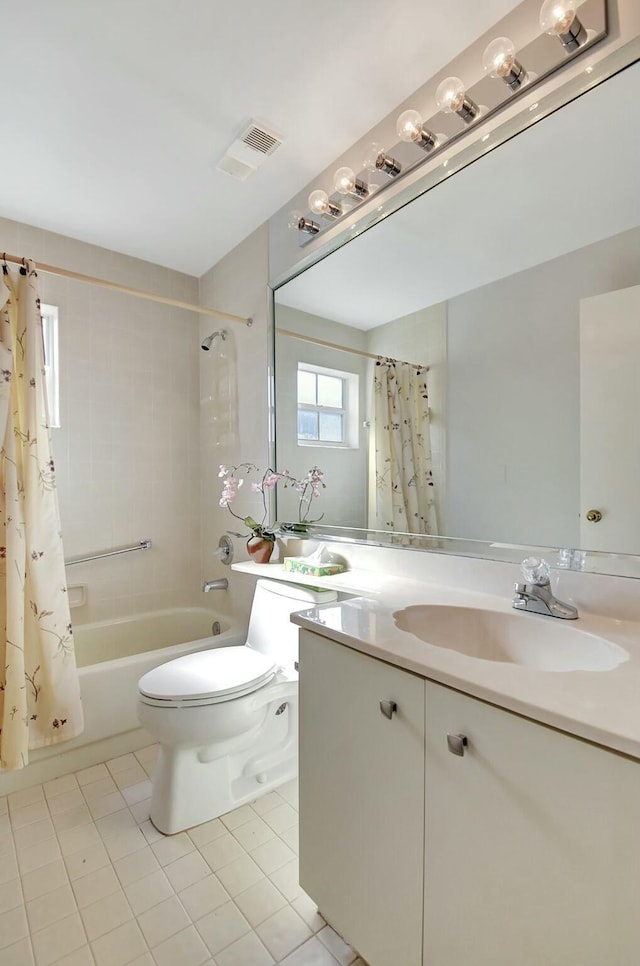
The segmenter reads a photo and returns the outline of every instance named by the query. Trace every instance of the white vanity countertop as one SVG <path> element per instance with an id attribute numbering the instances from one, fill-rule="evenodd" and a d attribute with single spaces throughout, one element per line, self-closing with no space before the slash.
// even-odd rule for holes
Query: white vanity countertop
<path id="1" fill-rule="evenodd" d="M 555 623 L 557 619 L 513 611 L 510 598 L 460 590 L 452 587 L 380 575 L 370 599 L 361 597 L 309 609 L 292 615 L 293 623 L 367 654 L 571 734 L 640 759 L 640 623 L 613 619 L 584 613 L 572 624 L 581 631 L 602 637 L 622 647 L 630 658 L 610 671 L 543 671 L 510 663 L 475 658 L 445 647 L 434 646 L 397 627 L 394 620 L 394 612 L 416 604 L 458 605 L 514 613 L 524 621 L 540 622 L 541 634 L 548 622 Z"/>

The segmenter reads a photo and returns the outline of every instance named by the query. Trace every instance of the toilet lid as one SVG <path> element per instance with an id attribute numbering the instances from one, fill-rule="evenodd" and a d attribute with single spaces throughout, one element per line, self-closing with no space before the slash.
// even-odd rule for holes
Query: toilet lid
<path id="1" fill-rule="evenodd" d="M 274 675 L 276 668 L 272 659 L 244 645 L 215 648 L 183 656 L 151 670 L 140 679 L 138 687 L 142 696 L 169 701 L 204 700 L 249 693 L 268 681 Z"/>

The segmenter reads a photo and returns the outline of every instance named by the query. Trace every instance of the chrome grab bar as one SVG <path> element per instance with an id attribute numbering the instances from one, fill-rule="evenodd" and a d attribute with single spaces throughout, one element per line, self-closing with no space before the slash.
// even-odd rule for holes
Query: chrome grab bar
<path id="1" fill-rule="evenodd" d="M 77 557 L 71 558 L 65 561 L 65 566 L 69 566 L 94 560 L 139 550 L 150 550 L 153 542 L 149 539 L 142 539 L 137 544 L 95 554 L 81 557 Z"/>

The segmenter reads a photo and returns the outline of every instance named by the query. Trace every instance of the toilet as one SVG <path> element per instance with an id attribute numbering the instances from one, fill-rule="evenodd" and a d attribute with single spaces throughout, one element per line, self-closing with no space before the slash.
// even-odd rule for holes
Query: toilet
<path id="1" fill-rule="evenodd" d="M 157 830 L 169 835 L 208 821 L 262 795 L 297 775 L 298 628 L 289 622 L 291 613 L 336 600 L 338 594 L 259 578 L 255 590 L 246 645 L 213 648 L 181 657 L 147 672 L 138 683 L 138 719 L 160 745 L 151 800 L 150 817 Z"/>

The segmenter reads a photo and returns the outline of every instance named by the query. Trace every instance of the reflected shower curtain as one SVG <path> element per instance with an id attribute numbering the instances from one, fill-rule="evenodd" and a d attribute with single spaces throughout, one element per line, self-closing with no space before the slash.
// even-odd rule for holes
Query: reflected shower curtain
<path id="1" fill-rule="evenodd" d="M 404 362 L 381 358 L 375 363 L 373 389 L 376 498 L 376 528 L 419 534 L 437 534 L 437 526 L 433 487 L 427 379 L 427 370 Z"/>
<path id="2" fill-rule="evenodd" d="M 4 264 L 0 286 L 0 613 L 5 632 L 0 642 L 0 765 L 6 769 L 22 768 L 28 763 L 28 749 L 71 739 L 84 729 L 66 583 L 59 513 L 44 386 L 42 325 L 35 267 L 30 263 L 14 273 Z"/>

